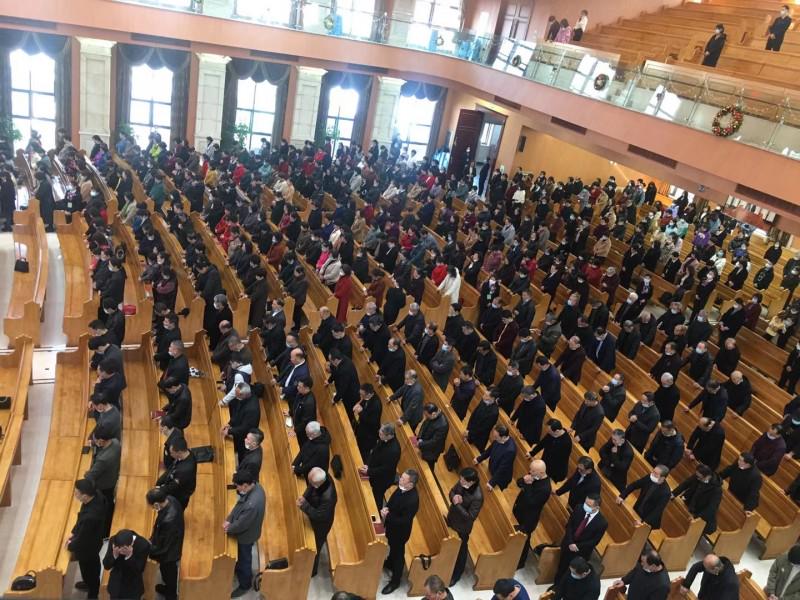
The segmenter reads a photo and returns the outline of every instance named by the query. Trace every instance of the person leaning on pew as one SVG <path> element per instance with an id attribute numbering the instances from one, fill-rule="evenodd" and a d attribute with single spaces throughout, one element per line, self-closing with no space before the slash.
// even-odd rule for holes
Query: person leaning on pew
<path id="1" fill-rule="evenodd" d="M 411 535 L 414 520 L 419 508 L 419 499 L 416 485 L 418 478 L 418 473 L 412 469 L 408 469 L 401 474 L 397 484 L 397 488 L 390 497 L 385 507 L 380 509 L 380 515 L 384 522 L 389 549 L 389 553 L 383 565 L 391 571 L 391 578 L 387 584 L 382 590 L 382 594 L 391 594 L 399 587 L 405 563 L 405 545 Z"/>
<path id="2" fill-rule="evenodd" d="M 565 531 L 561 543 L 559 563 L 555 577 L 555 582 L 559 582 L 567 573 L 568 568 L 573 558 L 578 557 L 588 560 L 608 528 L 608 520 L 600 513 L 601 498 L 599 493 L 587 496 L 582 507 L 573 511 L 566 524 Z M 551 589 L 556 588 L 555 584 Z"/>
<path id="3" fill-rule="evenodd" d="M 702 574 L 700 588 L 697 594 L 698 600 L 739 600 L 739 581 L 732 562 L 726 557 L 713 554 L 707 554 L 702 561 L 695 562 L 687 572 L 686 576 L 681 582 L 680 591 L 683 596 L 687 595 L 697 575 Z"/>
<path id="4" fill-rule="evenodd" d="M 530 462 L 529 472 L 517 480 L 517 485 L 520 489 L 513 506 L 513 514 L 519 523 L 514 527 L 527 535 L 518 564 L 517 569 L 524 568 L 530 549 L 530 538 L 538 525 L 542 510 L 549 499 L 552 491 L 552 483 L 547 474 L 545 462 L 537 459 Z"/>
<path id="5" fill-rule="evenodd" d="M 642 554 L 637 565 L 623 577 L 612 584 L 610 588 L 625 593 L 627 600 L 667 600 L 670 592 L 670 581 L 669 574 L 659 554 L 654 550 L 648 550 Z"/>
<path id="6" fill-rule="evenodd" d="M 463 574 L 468 554 L 468 541 L 475 521 L 478 517 L 484 502 L 483 495 L 479 481 L 478 473 L 474 468 L 468 467 L 460 471 L 458 480 L 448 493 L 448 498 L 451 504 L 445 517 L 447 525 L 459 535 L 461 542 L 449 587 L 455 586 Z"/>
<path id="7" fill-rule="evenodd" d="M 311 576 L 316 576 L 321 552 L 323 547 L 327 542 L 328 534 L 333 525 L 335 510 L 338 499 L 336 488 L 334 483 L 325 470 L 315 466 L 309 473 L 307 479 L 308 485 L 303 495 L 298 498 L 296 503 L 299 509 L 307 515 L 311 524 L 315 537 L 316 553 Z"/>

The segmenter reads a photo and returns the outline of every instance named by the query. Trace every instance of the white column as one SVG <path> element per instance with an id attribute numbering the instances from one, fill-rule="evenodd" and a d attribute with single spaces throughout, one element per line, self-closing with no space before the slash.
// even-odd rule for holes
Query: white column
<path id="1" fill-rule="evenodd" d="M 230 58 L 225 56 L 210 54 L 198 53 L 199 62 L 198 77 L 198 87 L 195 138 L 194 143 L 196 148 L 201 151 L 207 146 L 206 138 L 208 135 L 218 142 L 221 136 L 225 81 L 226 65 Z"/>
<path id="2" fill-rule="evenodd" d="M 297 87 L 291 131 L 291 143 L 300 149 L 306 139 L 313 140 L 315 133 L 321 86 L 321 80 L 326 71 L 322 69 L 309 67 L 298 67 Z"/>
<path id="3" fill-rule="evenodd" d="M 371 139 L 376 139 L 380 145 L 384 145 L 388 148 L 391 143 L 396 112 L 400 97 L 400 89 L 404 81 L 399 79 L 384 77 L 379 77 L 378 96 L 376 107 L 376 111 L 373 128 L 371 135 Z"/>
<path id="4" fill-rule="evenodd" d="M 111 53 L 115 42 L 111 41 L 79 37 L 80 49 L 80 74 L 79 78 L 80 110 L 79 132 L 81 148 L 92 148 L 91 137 L 98 134 L 104 141 L 109 142 L 111 131 Z"/>

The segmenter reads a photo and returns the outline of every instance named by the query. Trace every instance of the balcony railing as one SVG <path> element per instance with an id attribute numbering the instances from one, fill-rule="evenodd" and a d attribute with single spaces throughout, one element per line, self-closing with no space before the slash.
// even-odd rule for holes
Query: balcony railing
<path id="1" fill-rule="evenodd" d="M 729 139 L 800 161 L 800 90 L 792 90 L 685 67 L 649 61 L 633 69 L 620 63 L 620 55 L 575 45 L 534 41 L 522 41 L 494 36 L 484 36 L 434 23 L 416 22 L 410 15 L 406 18 L 351 10 L 331 11 L 330 2 L 309 2 L 301 0 L 116 0 L 130 3 L 286 28 L 321 35 L 329 35 L 445 55 L 475 63 L 576 94 L 710 133 L 714 117 L 721 108 L 733 105 L 746 115 L 741 126 Z"/>

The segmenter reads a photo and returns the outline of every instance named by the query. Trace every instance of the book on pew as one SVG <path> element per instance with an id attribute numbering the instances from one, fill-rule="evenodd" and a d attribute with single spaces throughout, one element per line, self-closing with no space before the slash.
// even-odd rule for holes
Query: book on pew
<path id="1" fill-rule="evenodd" d="M 154 411 L 150 411 L 150 418 L 154 420 L 162 417 L 166 415 L 165 411 L 157 410 L 152 410 Z"/>
<path id="2" fill-rule="evenodd" d="M 382 522 L 373 516 L 372 519 L 373 530 L 376 535 L 385 535 L 385 528 L 383 522 Z"/>

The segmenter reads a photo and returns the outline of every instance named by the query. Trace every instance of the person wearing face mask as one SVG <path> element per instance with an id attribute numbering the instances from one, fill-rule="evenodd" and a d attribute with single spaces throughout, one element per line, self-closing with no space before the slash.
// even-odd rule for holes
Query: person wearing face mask
<path id="1" fill-rule="evenodd" d="M 689 405 L 683 408 L 683 412 L 687 413 L 698 404 L 702 404 L 702 416 L 721 423 L 725 417 L 727 412 L 728 400 L 726 391 L 716 380 L 712 379 L 706 383 L 704 388 Z"/>
<path id="2" fill-rule="evenodd" d="M 584 393 L 584 402 L 575 414 L 569 432 L 573 437 L 574 441 L 581 445 L 586 452 L 594 445 L 598 429 L 603 422 L 605 414 L 603 408 L 600 404 L 598 396 L 594 392 L 588 391 Z"/>
<path id="3" fill-rule="evenodd" d="M 739 580 L 733 564 L 727 557 L 708 554 L 704 559 L 693 564 L 687 572 L 685 577 L 681 583 L 680 592 L 683 596 L 687 595 L 696 577 L 702 573 L 700 588 L 697 594 L 698 600 L 737 600 L 739 596 Z"/>
<path id="4" fill-rule="evenodd" d="M 453 351 L 454 341 L 450 338 L 446 338 L 440 349 L 433 355 L 428 364 L 430 370 L 437 385 L 444 391 L 449 383 L 449 379 L 455 364 L 455 357 Z"/>
<path id="5" fill-rule="evenodd" d="M 690 317 L 698 312 L 702 309 L 704 309 L 716 287 L 717 281 L 716 272 L 713 270 L 709 270 L 703 279 L 698 284 L 696 288 Z"/>
<path id="6" fill-rule="evenodd" d="M 676 352 L 676 348 L 674 342 L 669 342 L 665 344 L 663 353 L 650 369 L 650 375 L 655 381 L 660 381 L 661 376 L 665 373 L 669 373 L 676 379 L 684 363 L 680 355 Z"/>
<path id="7" fill-rule="evenodd" d="M 633 447 L 625 438 L 625 431 L 621 429 L 615 429 L 607 441 L 599 448 L 600 461 L 598 468 L 603 475 L 619 490 L 624 489 L 627 484 L 627 474 L 634 457 Z"/>
<path id="8" fill-rule="evenodd" d="M 636 403 L 628 414 L 628 420 L 629 424 L 626 430 L 625 435 L 632 446 L 641 452 L 643 452 L 648 439 L 651 433 L 659 423 L 660 417 L 658 410 L 654 404 L 653 396 L 653 392 L 645 392 L 642 396 L 640 401 Z"/>
<path id="9" fill-rule="evenodd" d="M 725 339 L 736 336 L 739 331 L 744 324 L 745 314 L 743 308 L 743 302 L 739 297 L 734 300 L 733 306 L 723 313 L 718 324 L 719 330 L 719 341 L 721 345 Z"/>
<path id="10" fill-rule="evenodd" d="M 770 25 L 767 31 L 767 40 L 765 50 L 779 52 L 780 50 L 786 33 L 792 23 L 789 7 L 788 5 L 783 5 L 780 10 L 779 14 Z M 776 242 L 775 246 L 778 250 L 778 259 L 780 256 L 780 245 Z"/>
<path id="11" fill-rule="evenodd" d="M 800 409 L 795 409 L 789 414 L 785 415 L 781 425 L 780 432 L 786 444 L 786 458 L 793 458 L 800 455 Z"/>
<path id="12" fill-rule="evenodd" d="M 780 423 L 775 423 L 752 444 L 751 453 L 754 457 L 758 468 L 762 473 L 769 476 L 774 475 L 777 470 L 787 451 L 787 443 L 782 434 L 782 427 Z"/>
<path id="13" fill-rule="evenodd" d="M 400 341 L 396 338 L 392 337 L 388 341 L 385 352 L 382 357 L 379 363 L 378 376 L 379 382 L 390 387 L 396 394 L 403 387 L 406 362 L 405 352 L 400 347 Z"/>
<path id="14" fill-rule="evenodd" d="M 683 436 L 677 429 L 672 421 L 664 420 L 661 424 L 660 430 L 655 435 L 645 455 L 645 459 L 652 465 L 664 465 L 670 469 L 674 468 L 683 458 L 685 447 Z"/>
<path id="15" fill-rule="evenodd" d="M 516 401 L 522 390 L 524 383 L 524 379 L 520 373 L 519 365 L 513 361 L 508 363 L 508 370 L 497 384 L 497 388 L 499 393 L 499 406 L 507 415 L 511 415 L 514 411 Z"/>
<path id="16" fill-rule="evenodd" d="M 518 522 L 517 529 L 526 534 L 526 540 L 516 569 L 524 568 L 530 549 L 530 537 L 538 525 L 542 511 L 551 494 L 552 484 L 546 470 L 546 463 L 541 460 L 533 460 L 530 464 L 528 473 L 516 481 L 517 485 L 520 489 L 513 506 L 513 514 Z"/>
<path id="17" fill-rule="evenodd" d="M 690 321 L 687 327 L 686 338 L 686 343 L 688 347 L 695 348 L 699 342 L 706 342 L 710 337 L 712 330 L 711 326 L 708 322 L 707 314 L 705 310 L 699 310 Z"/>
<path id="18" fill-rule="evenodd" d="M 577 385 L 580 381 L 582 372 L 582 368 L 586 358 L 586 354 L 580 343 L 580 339 L 576 336 L 569 337 L 568 343 L 554 363 L 554 368 L 559 369 L 561 373 L 561 377 L 568 379 Z"/>
<path id="19" fill-rule="evenodd" d="M 572 439 L 563 427 L 560 421 L 556 419 L 550 419 L 547 424 L 547 433 L 530 451 L 527 456 L 531 459 L 543 450 L 542 459 L 548 466 L 548 471 L 554 482 L 559 483 L 566 478 L 569 467 L 569 459 L 573 446 Z"/>
<path id="20" fill-rule="evenodd" d="M 416 353 L 415 357 L 419 363 L 427 367 L 433 357 L 439 350 L 439 340 L 436 334 L 438 329 L 437 324 L 432 321 L 426 325 L 421 337 L 419 338 L 415 347 Z"/>
<path id="21" fill-rule="evenodd" d="M 653 529 L 660 529 L 662 516 L 671 498 L 671 491 L 666 479 L 670 469 L 664 465 L 656 465 L 649 475 L 633 482 L 621 490 L 616 500 L 617 504 L 622 504 L 627 496 L 636 490 L 640 491 L 633 508 L 639 518 L 639 524 L 643 523 L 648 525 Z"/>
<path id="22" fill-rule="evenodd" d="M 624 384 L 624 376 L 620 373 L 616 373 L 609 382 L 600 389 L 598 393 L 605 417 L 612 421 L 616 420 L 617 416 L 626 397 L 626 392 Z"/>
<path id="23" fill-rule="evenodd" d="M 758 290 L 761 291 L 768 289 L 774 278 L 774 271 L 771 264 L 768 260 L 764 265 L 755 275 L 753 281 L 753 287 Z"/>
<path id="24" fill-rule="evenodd" d="M 628 600 L 667 600 L 670 592 L 670 581 L 669 574 L 659 554 L 654 550 L 648 550 L 642 554 L 638 564 L 622 578 L 614 582 L 610 588 L 625 593 Z"/>
<path id="25" fill-rule="evenodd" d="M 589 351 L 590 358 L 605 372 L 611 372 L 615 369 L 616 363 L 616 339 L 606 329 L 598 327 L 594 332 L 592 340 L 592 344 Z"/>
<path id="26" fill-rule="evenodd" d="M 685 319 L 682 310 L 682 306 L 680 302 L 671 302 L 669 309 L 657 320 L 656 329 L 663 331 L 667 337 L 671 337 L 674 333 L 674 329 L 678 324 L 683 324 Z"/>
<path id="27" fill-rule="evenodd" d="M 567 301 L 558 316 L 558 321 L 561 326 L 561 331 L 564 337 L 571 338 L 575 333 L 579 311 L 578 305 L 579 301 L 579 295 L 574 293 L 569 296 Z"/>
<path id="28" fill-rule="evenodd" d="M 532 386 L 524 386 L 521 391 L 521 399 L 516 408 L 510 416 L 510 421 L 516 424 L 518 431 L 529 444 L 536 444 L 541 438 L 543 422 L 546 414 L 546 405 L 542 396 L 536 392 Z"/>
<path id="29" fill-rule="evenodd" d="M 760 491 L 763 477 L 760 471 L 755 465 L 755 457 L 749 452 L 743 452 L 736 461 L 718 473 L 721 480 L 729 479 L 729 490 L 738 501 L 742 503 L 743 508 L 748 515 L 757 509 L 760 501 Z"/>
<path id="30" fill-rule="evenodd" d="M 608 527 L 608 522 L 600 511 L 601 500 L 600 493 L 588 495 L 582 506 L 573 511 L 566 523 L 564 535 L 562 539 L 559 563 L 555 577 L 555 582 L 560 582 L 564 576 L 570 577 L 568 571 L 572 560 L 578 557 L 587 562 L 596 546 L 602 538 Z"/>
<path id="31" fill-rule="evenodd" d="M 504 312 L 502 302 L 499 296 L 494 298 L 491 302 L 481 313 L 479 325 L 479 329 L 482 335 L 488 340 L 494 340 L 497 330 L 503 328 L 503 316 Z"/>
<path id="32" fill-rule="evenodd" d="M 594 461 L 589 456 L 582 456 L 577 461 L 576 469 L 570 478 L 565 481 L 554 493 L 559 496 L 569 492 L 567 503 L 570 509 L 574 511 L 582 504 L 589 495 L 600 493 L 601 485 L 601 480 L 595 469 Z"/>
<path id="33" fill-rule="evenodd" d="M 380 513 L 385 525 L 386 537 L 389 547 L 389 553 L 383 565 L 391 571 L 390 580 L 382 590 L 382 594 L 391 594 L 399 587 L 405 563 L 405 545 L 411 535 L 414 520 L 419 508 L 419 499 L 416 485 L 418 478 L 418 473 L 412 469 L 408 469 L 401 474 L 396 489 L 391 495 L 385 507 L 381 508 Z"/>
<path id="34" fill-rule="evenodd" d="M 478 473 L 474 468 L 468 467 L 460 471 L 458 480 L 448 493 L 450 504 L 446 517 L 446 524 L 459 535 L 461 543 L 450 582 L 450 587 L 455 586 L 463 574 L 468 554 L 468 541 L 475 522 L 479 515 L 484 501 L 482 490 L 479 481 Z"/>
<path id="35" fill-rule="evenodd" d="M 699 420 L 689 439 L 685 452 L 685 456 L 689 459 L 698 463 L 705 465 L 714 470 L 718 468 L 721 459 L 721 455 L 725 440 L 726 434 L 722 425 L 706 417 L 699 418 Z"/>

